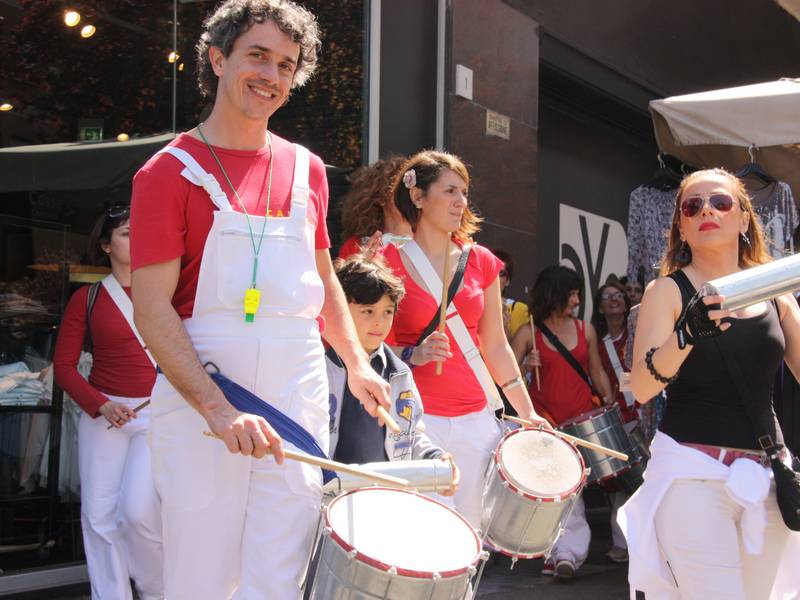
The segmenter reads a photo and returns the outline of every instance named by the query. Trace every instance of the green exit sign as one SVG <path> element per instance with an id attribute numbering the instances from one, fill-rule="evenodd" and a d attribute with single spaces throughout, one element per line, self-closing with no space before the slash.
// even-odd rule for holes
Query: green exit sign
<path id="1" fill-rule="evenodd" d="M 103 130 L 102 126 L 84 126 L 79 128 L 79 140 L 84 141 L 98 141 L 103 139 Z"/>

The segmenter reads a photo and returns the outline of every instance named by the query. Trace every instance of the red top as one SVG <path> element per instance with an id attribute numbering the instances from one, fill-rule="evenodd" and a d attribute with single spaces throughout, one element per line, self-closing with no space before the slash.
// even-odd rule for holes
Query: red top
<path id="1" fill-rule="evenodd" d="M 434 415 L 450 417 L 463 415 L 481 410 L 486 404 L 486 395 L 447 327 L 446 332 L 450 338 L 453 357 L 445 362 L 440 376 L 435 375 L 436 361 L 416 367 L 413 372 L 414 379 L 420 392 L 426 413 Z M 402 346 L 413 346 L 438 309 L 440 298 L 435 299 L 412 279 L 404 267 L 397 247 L 389 243 L 384 249 L 384 256 L 393 270 L 405 283 L 405 295 L 398 308 L 387 343 Z M 477 328 L 484 309 L 484 290 L 496 280 L 503 263 L 484 247 L 474 244 L 464 274 L 463 286 L 456 294 L 453 301 L 475 344 L 479 346 Z"/>
<path id="2" fill-rule="evenodd" d="M 84 286 L 73 294 L 64 313 L 55 349 L 54 362 L 54 377 L 59 386 L 84 410 L 92 417 L 97 417 L 101 405 L 109 400 L 104 394 L 133 398 L 149 397 L 156 378 L 156 371 L 121 312 L 113 301 L 105 288 L 101 284 L 90 317 L 90 324 L 93 346 L 93 365 L 88 382 L 76 371 L 83 345 L 86 326 L 86 311 L 89 286 Z M 130 296 L 130 287 L 124 287 L 125 292 Z"/>
<path id="3" fill-rule="evenodd" d="M 133 181 L 131 221 L 131 269 L 135 270 L 143 266 L 165 262 L 181 257 L 181 268 L 178 282 L 172 304 L 182 319 L 191 317 L 196 293 L 202 256 L 207 236 L 212 224 L 215 207 L 204 188 L 194 185 L 180 175 L 185 166 L 170 154 L 164 153 L 153 157 L 138 171 Z M 268 161 L 268 149 L 241 151 L 213 147 L 250 214 L 263 216 L 265 212 Z M 272 134 L 273 149 L 277 159 L 274 163 L 269 216 L 287 217 L 291 204 L 291 188 L 296 150 L 293 144 Z M 320 158 L 311 154 L 309 179 L 310 193 L 306 216 L 316 224 L 315 249 L 327 249 L 330 245 L 325 219 L 328 205 L 328 187 L 324 165 Z M 170 143 L 189 152 L 202 168 L 214 175 L 235 210 L 241 211 L 238 201 L 204 142 L 183 133 Z"/>
<path id="4" fill-rule="evenodd" d="M 535 377 L 533 376 L 529 391 L 534 407 L 539 414 L 548 414 L 557 425 L 595 408 L 592 402 L 592 393 L 587 384 L 561 354 L 545 343 L 545 338 L 537 327 L 536 334 L 536 347 L 539 352 L 541 361 L 540 373 L 541 391 L 537 390 Z M 586 326 L 584 322 L 573 318 L 578 335 L 577 345 L 569 350 L 588 375 L 589 372 L 589 348 L 586 336 Z"/>
<path id="5" fill-rule="evenodd" d="M 615 399 L 619 405 L 623 421 L 628 422 L 638 418 L 635 403 L 633 407 L 628 407 L 623 393 L 619 389 L 619 382 L 615 371 L 607 353 L 605 342 L 601 340 L 599 347 L 599 352 L 602 365 L 608 376 L 613 390 L 616 390 L 616 394 Z M 618 339 L 612 342 L 618 357 L 621 365 L 625 365 L 624 358 L 625 346 L 627 342 L 627 331 L 625 328 Z"/>
<path id="6" fill-rule="evenodd" d="M 361 248 L 361 244 L 359 240 L 356 236 L 352 236 L 344 242 L 339 250 L 338 257 L 344 259 L 346 259 L 360 252 Z"/>

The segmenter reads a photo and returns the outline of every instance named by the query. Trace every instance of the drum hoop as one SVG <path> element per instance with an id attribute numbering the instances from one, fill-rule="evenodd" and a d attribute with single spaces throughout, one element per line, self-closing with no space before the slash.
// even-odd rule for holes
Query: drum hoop
<path id="1" fill-rule="evenodd" d="M 562 430 L 566 427 L 576 426 L 599 416 L 603 416 L 609 412 L 612 412 L 616 409 L 620 414 L 620 418 L 622 421 L 622 415 L 618 404 L 606 405 L 594 408 L 565 421 L 558 425 L 558 429 Z"/>
<path id="2" fill-rule="evenodd" d="M 498 474 L 502 481 L 506 483 L 513 492 L 526 498 L 536 502 L 564 502 L 579 491 L 586 483 L 587 476 L 585 462 L 582 455 L 572 443 L 564 441 L 555 434 L 545 429 L 541 429 L 533 427 L 524 427 L 509 432 L 502 438 L 494 455 L 494 461 L 496 465 Z M 564 442 L 572 448 L 580 463 L 580 470 L 581 476 L 577 484 L 562 494 L 555 496 L 536 496 L 524 490 L 510 478 L 510 475 L 506 473 L 500 461 L 500 449 L 507 439 L 513 436 L 528 430 L 538 431 L 551 435 L 560 441 Z"/>
<path id="3" fill-rule="evenodd" d="M 469 572 L 471 568 L 477 565 L 481 557 L 481 541 L 474 529 L 465 518 L 452 508 L 436 500 L 413 491 L 377 486 L 348 491 L 338 496 L 326 507 L 324 515 L 325 524 L 331 532 L 329 537 L 347 552 L 356 552 L 355 557 L 361 562 L 379 570 L 388 571 L 395 569 L 398 576 L 421 579 L 434 579 L 435 574 L 442 578 L 456 577 Z M 443 507 L 447 509 L 456 516 L 467 526 L 475 541 L 476 549 L 476 555 L 469 564 L 461 568 L 447 571 L 421 571 L 397 567 L 383 562 L 363 553 L 339 536 L 332 526 L 330 519 L 330 510 L 341 498 L 365 490 L 386 490 L 404 493 L 415 496 Z"/>
<path id="4" fill-rule="evenodd" d="M 526 560 L 539 558 L 545 555 L 546 551 L 531 553 L 519 553 L 521 552 L 513 553 L 502 548 L 496 543 L 492 541 L 491 537 L 487 535 L 485 542 L 488 545 L 495 551 L 510 557 Z"/>

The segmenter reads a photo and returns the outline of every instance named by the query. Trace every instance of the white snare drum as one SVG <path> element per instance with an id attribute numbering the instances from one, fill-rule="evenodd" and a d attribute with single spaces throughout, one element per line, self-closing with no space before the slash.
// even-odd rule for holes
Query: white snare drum
<path id="1" fill-rule="evenodd" d="M 371 599 L 406 600 L 462 600 L 470 589 L 470 581 L 477 571 L 479 561 L 485 558 L 478 535 L 465 519 L 440 502 L 414 492 L 384 488 L 374 487 L 347 492 L 337 497 L 324 509 L 322 535 L 315 551 L 317 563 L 310 594 L 312 600 L 364 600 Z"/>
<path id="2" fill-rule="evenodd" d="M 513 558 L 535 558 L 546 554 L 559 535 L 560 531 L 585 483 L 587 474 L 581 455 L 572 445 L 548 430 L 530 429 L 519 429 L 505 434 L 495 451 L 484 492 L 481 531 L 490 545 Z"/>
<path id="3" fill-rule="evenodd" d="M 623 423 L 619 407 L 616 403 L 611 406 L 603 406 L 582 414 L 561 424 L 559 428 L 563 432 L 587 441 L 631 455 L 631 443 Z M 579 449 L 587 465 L 591 470 L 587 483 L 600 483 L 618 476 L 631 467 L 630 463 L 597 451 L 581 447 Z"/>

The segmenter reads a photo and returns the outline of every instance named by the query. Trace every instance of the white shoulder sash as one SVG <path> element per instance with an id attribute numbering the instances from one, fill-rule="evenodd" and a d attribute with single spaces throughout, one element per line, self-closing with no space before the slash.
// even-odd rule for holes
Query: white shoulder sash
<path id="1" fill-rule="evenodd" d="M 480 351 L 473 341 L 466 326 L 452 301 L 447 309 L 446 323 L 455 340 L 485 393 L 489 405 L 492 410 L 499 410 L 503 408 L 503 403 L 493 379 L 481 356 Z M 442 296 L 442 283 L 441 279 L 422 250 L 412 239 L 402 246 L 399 250 L 406 255 L 422 278 L 425 285 L 438 304 Z"/>
<path id="2" fill-rule="evenodd" d="M 619 358 L 610 336 L 606 335 L 603 339 L 605 345 L 606 351 L 617 378 L 620 388 L 625 398 L 626 404 L 629 408 L 635 406 L 635 397 L 631 392 L 624 388 L 623 382 L 625 377 L 624 370 L 619 360 Z"/>
<path id="3" fill-rule="evenodd" d="M 113 274 L 110 274 L 102 280 L 102 284 L 121 313 L 127 322 L 136 338 L 152 364 L 154 368 L 158 368 L 155 360 L 138 331 L 134 323 L 132 302 Z"/>

